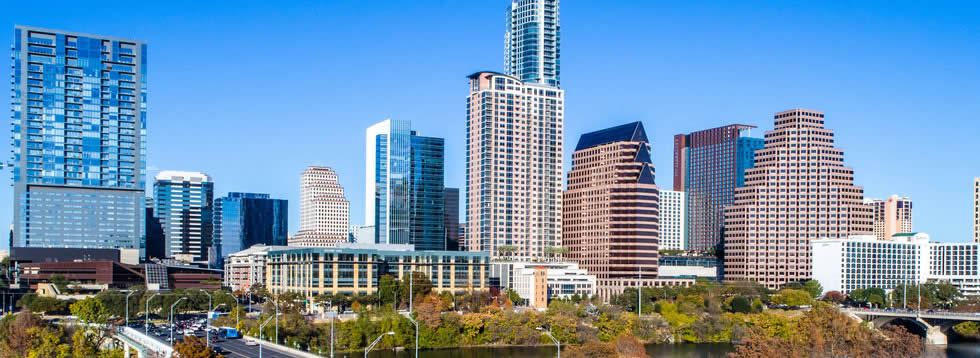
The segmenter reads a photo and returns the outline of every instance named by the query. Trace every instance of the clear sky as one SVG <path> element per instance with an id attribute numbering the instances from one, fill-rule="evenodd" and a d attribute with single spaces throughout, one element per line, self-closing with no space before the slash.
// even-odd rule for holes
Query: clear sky
<path id="1" fill-rule="evenodd" d="M 566 91 L 565 144 L 566 172 L 570 165 L 570 152 L 582 133 L 636 120 L 643 120 L 653 145 L 659 186 L 671 189 L 672 135 L 734 123 L 757 125 L 756 137 L 773 128 L 772 112 L 799 107 L 826 111 L 826 119 L 867 197 L 880 198 L 896 193 L 913 198 L 915 228 L 940 241 L 969 242 L 972 228 L 972 178 L 980 175 L 980 9 L 975 2 L 733 1 L 705 2 L 603 1 L 564 0 L 561 5 L 562 86 Z M 386 118 L 407 119 L 421 135 L 446 138 L 446 186 L 462 187 L 464 183 L 466 75 L 478 70 L 503 70 L 506 0 L 454 1 L 351 1 L 301 2 L 244 0 L 233 2 L 191 1 L 93 2 L 65 1 L 6 1 L 0 8 L 0 30 L 10 42 L 15 24 L 139 39 L 149 42 L 148 95 L 148 186 L 159 170 L 203 171 L 215 178 L 217 196 L 232 191 L 264 192 L 290 201 L 290 233 L 299 226 L 299 175 L 307 165 L 334 166 L 351 202 L 351 224 L 363 224 L 365 128 Z M 12 189 L 0 190 L 0 222 L 6 229 L 12 217 Z M 0 92 L 9 94 L 9 81 L 2 81 Z M 2 179 L 10 182 L 9 168 Z"/>

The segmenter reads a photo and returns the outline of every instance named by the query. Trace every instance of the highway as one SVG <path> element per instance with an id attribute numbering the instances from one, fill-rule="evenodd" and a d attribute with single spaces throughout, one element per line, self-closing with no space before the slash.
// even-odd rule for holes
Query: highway
<path id="1" fill-rule="evenodd" d="M 230 352 L 224 355 L 229 358 L 254 358 L 259 357 L 259 345 L 250 346 L 245 344 L 245 339 L 231 339 L 213 344 Z M 262 356 L 264 358 L 292 358 L 294 356 L 276 350 L 267 346 L 263 347 Z"/>

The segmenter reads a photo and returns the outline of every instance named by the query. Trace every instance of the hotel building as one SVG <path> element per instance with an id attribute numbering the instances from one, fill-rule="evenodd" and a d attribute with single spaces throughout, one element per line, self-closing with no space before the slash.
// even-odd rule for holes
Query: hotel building
<path id="1" fill-rule="evenodd" d="M 13 182 L 13 225 L 11 241 L 12 255 L 16 257 L 18 248 L 74 248 L 137 249 L 144 258 L 144 204 L 146 143 L 147 45 L 144 41 L 23 26 L 14 26 L 11 63 L 11 151 Z"/>
<path id="2" fill-rule="evenodd" d="M 686 250 L 687 234 L 687 208 L 686 193 L 681 191 L 660 190 L 660 227 L 659 250 Z"/>
<path id="3" fill-rule="evenodd" d="M 744 185 L 745 170 L 754 167 L 754 152 L 763 147 L 763 139 L 750 137 L 753 126 L 735 124 L 727 126 L 694 132 L 689 134 L 679 134 L 674 136 L 674 153 L 673 186 L 674 191 L 685 192 L 687 201 L 687 233 L 685 250 L 712 251 L 719 249 L 723 239 L 724 213 L 725 206 L 733 204 L 735 189 Z"/>
<path id="4" fill-rule="evenodd" d="M 332 248 L 290 248 L 269 251 L 266 266 L 266 287 L 272 293 L 294 292 L 309 297 L 324 294 L 377 294 L 380 276 L 391 275 L 398 281 L 413 271 L 423 273 L 432 280 L 434 293 L 488 291 L 489 257 L 486 253 L 438 251 L 415 251 L 411 245 L 358 244 L 342 243 Z"/>
<path id="5" fill-rule="evenodd" d="M 313 247 L 331 247 L 339 242 L 347 242 L 349 238 L 349 203 L 344 195 L 344 191 L 334 170 L 328 167 L 310 166 L 302 173 L 300 195 L 301 203 L 300 212 L 301 220 L 299 233 L 288 239 L 289 246 Z"/>
<path id="6" fill-rule="evenodd" d="M 865 204 L 871 206 L 873 211 L 873 234 L 880 240 L 886 240 L 899 233 L 909 233 L 913 231 L 912 224 L 912 203 L 910 198 L 893 195 L 886 200 L 872 199 L 865 199 Z"/>
<path id="7" fill-rule="evenodd" d="M 525 83 L 514 77 L 494 72 L 478 72 L 469 76 L 470 92 L 467 101 L 466 230 L 465 247 L 470 251 L 489 252 L 492 257 L 523 261 L 539 261 L 550 257 L 549 249 L 560 245 L 561 235 L 563 169 L 562 154 L 563 142 L 564 92 L 559 89 L 533 83 Z"/>
<path id="8" fill-rule="evenodd" d="M 810 256 L 810 241 L 821 239 L 843 239 L 851 235 L 872 234 L 872 221 L 871 208 L 863 204 L 863 188 L 853 185 L 854 170 L 844 167 L 844 151 L 834 146 L 834 133 L 824 127 L 824 113 L 805 109 L 795 109 L 774 114 L 775 128 L 765 133 L 765 148 L 755 151 L 755 167 L 746 170 L 744 186 L 735 188 L 735 201 L 725 212 L 724 269 L 725 280 L 755 280 L 774 290 L 788 283 L 811 279 L 814 271 Z"/>

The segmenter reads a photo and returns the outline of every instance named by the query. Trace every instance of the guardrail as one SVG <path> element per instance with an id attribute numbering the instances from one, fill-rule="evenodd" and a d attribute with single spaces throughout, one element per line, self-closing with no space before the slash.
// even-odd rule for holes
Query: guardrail
<path id="1" fill-rule="evenodd" d="M 160 341 L 152 337 L 147 336 L 141 331 L 129 327 L 121 326 L 115 331 L 119 334 L 141 345 L 152 353 L 157 353 L 168 358 L 173 354 L 173 348 L 167 344 Z"/>
<path id="2" fill-rule="evenodd" d="M 248 336 L 243 334 L 243 339 L 247 339 L 254 340 L 261 343 L 264 347 L 266 347 L 277 350 L 281 352 L 286 353 L 300 357 L 309 358 L 322 358 L 322 356 L 312 353 L 300 350 L 277 344 L 255 337 Z"/>
<path id="3" fill-rule="evenodd" d="M 941 311 L 934 311 L 910 310 L 870 308 L 845 308 L 842 310 L 857 314 L 865 313 L 866 314 L 880 314 L 902 316 L 922 316 L 939 317 L 960 318 L 980 321 L 980 313 L 970 313 Z"/>

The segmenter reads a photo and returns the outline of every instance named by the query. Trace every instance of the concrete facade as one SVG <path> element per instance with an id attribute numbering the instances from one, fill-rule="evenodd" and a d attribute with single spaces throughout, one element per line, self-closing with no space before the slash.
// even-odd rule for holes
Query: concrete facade
<path id="1" fill-rule="evenodd" d="M 833 131 L 824 128 L 824 113 L 804 108 L 775 113 L 775 128 L 765 133 L 765 147 L 755 152 L 755 166 L 745 171 L 745 185 L 735 189 L 735 202 L 725 211 L 725 253 L 724 272 L 725 280 L 754 280 L 774 289 L 791 282 L 812 279 L 814 270 L 811 260 L 811 241 L 821 239 L 844 239 L 851 235 L 872 234 L 871 208 L 863 204 L 863 188 L 854 185 L 854 170 L 844 166 L 844 151 L 835 147 Z"/>
<path id="2" fill-rule="evenodd" d="M 288 240 L 289 246 L 312 247 L 333 247 L 336 243 L 349 241 L 349 203 L 344 194 L 344 189 L 339 183 L 338 177 L 334 170 L 328 167 L 310 166 L 302 173 L 300 196 L 301 203 L 300 212 L 301 221 L 299 232 Z"/>
<path id="3" fill-rule="evenodd" d="M 872 207 L 874 220 L 873 225 L 873 233 L 877 239 L 882 240 L 890 239 L 893 235 L 901 233 L 909 233 L 913 232 L 912 218 L 912 202 L 909 198 L 893 195 L 885 200 L 873 199 L 865 199 L 865 204 Z"/>
<path id="4" fill-rule="evenodd" d="M 659 250 L 687 250 L 687 202 L 686 193 L 682 191 L 660 190 L 660 227 Z"/>

